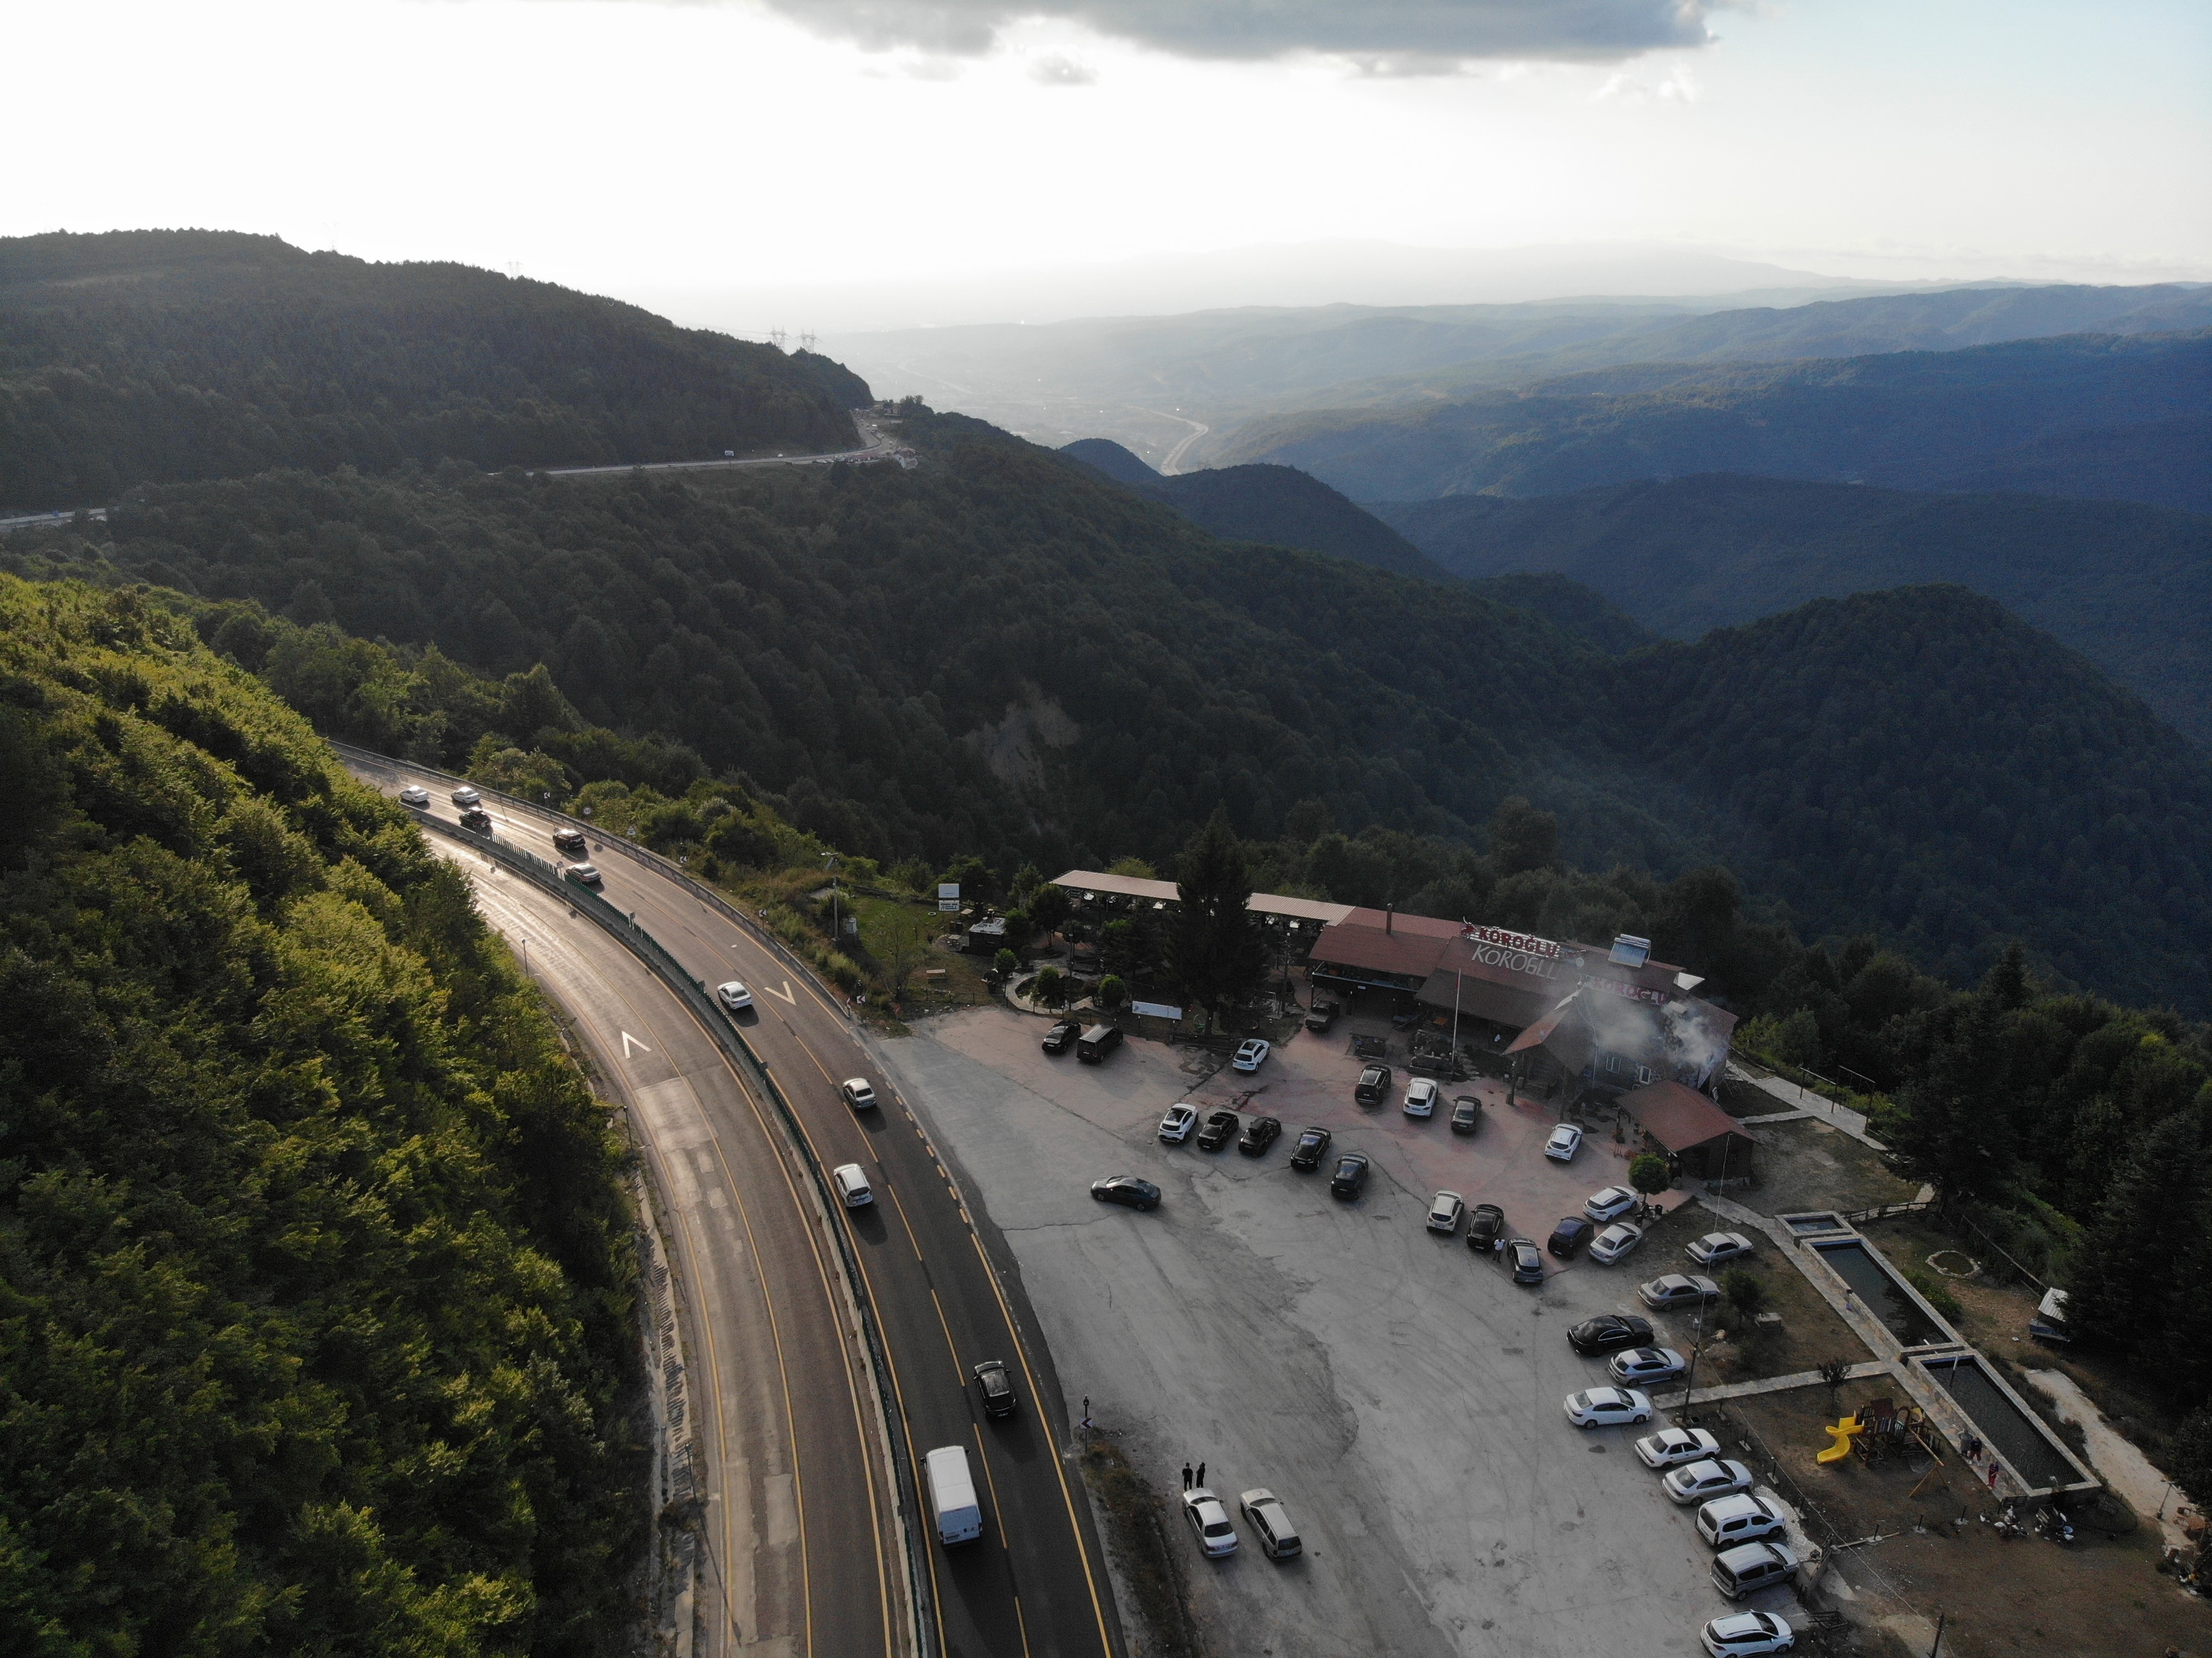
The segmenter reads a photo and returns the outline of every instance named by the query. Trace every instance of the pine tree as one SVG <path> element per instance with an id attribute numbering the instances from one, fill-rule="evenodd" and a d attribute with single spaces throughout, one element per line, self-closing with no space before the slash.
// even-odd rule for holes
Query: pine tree
<path id="1" fill-rule="evenodd" d="M 2072 1259 L 2066 1312 L 2069 1328 L 2086 1342 L 2125 1355 L 2148 1348 L 2162 1330 L 2177 1297 L 2177 1278 L 2172 1272 L 2150 1270 L 2148 1263 L 2174 1241 L 2176 1229 L 2191 1224 L 2200 1214 L 2207 1173 L 2203 1131 L 2193 1114 L 2182 1114 L 2159 1124 L 2142 1139 L 2142 1149 L 2119 1175 Z"/>
<path id="2" fill-rule="evenodd" d="M 1168 939 L 1170 972 L 1186 1000 L 1218 1014 L 1257 985 L 1264 968 L 1264 948 L 1248 905 L 1252 889 L 1247 859 L 1222 809 L 1218 806 L 1212 817 L 1187 846 L 1177 864 L 1179 907 Z"/>

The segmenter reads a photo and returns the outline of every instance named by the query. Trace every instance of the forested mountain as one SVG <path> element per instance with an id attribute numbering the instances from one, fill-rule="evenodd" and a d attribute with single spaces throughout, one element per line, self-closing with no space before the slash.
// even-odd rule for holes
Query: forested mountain
<path id="1" fill-rule="evenodd" d="M 104 549 L 51 530 L 9 537 L 18 568 L 121 572 L 421 647 L 501 674 L 542 660 L 587 721 L 678 739 L 830 843 L 889 861 L 979 853 L 1005 868 L 1170 855 L 1221 802 L 1255 840 L 1320 818 L 1476 845 L 1501 799 L 1522 793 L 1561 816 L 1563 853 L 1587 867 L 1620 859 L 1664 875 L 1718 859 L 1795 906 L 1819 933 L 1884 928 L 1952 974 L 1971 977 L 2008 932 L 2027 938 L 2066 976 L 2139 999 L 2208 1005 L 2198 941 L 2212 920 L 2212 776 L 2203 758 L 2079 659 L 1983 601 L 1942 590 L 1812 609 L 1746 631 L 1620 657 L 1477 588 L 1413 580 L 1311 555 L 1218 540 L 1056 456 L 956 416 L 908 421 L 923 467 L 572 481 L 447 474 L 378 481 L 293 475 L 155 489 L 116 509 Z"/>
<path id="2" fill-rule="evenodd" d="M 616 1649 L 632 1611 L 623 1589 L 641 1539 L 641 1473 L 623 1412 L 637 1363 L 625 1153 L 529 985 L 484 932 L 461 877 L 428 853 L 401 811 L 349 779 L 301 717 L 136 592 L 29 586 L 0 575 L 0 769 L 9 792 L 0 836 L 0 1651 L 28 1654 L 597 1654 Z"/>
<path id="3" fill-rule="evenodd" d="M 1409 575 L 1441 580 L 1445 573 L 1391 526 L 1309 474 L 1285 466 L 1255 465 L 1162 476 L 1127 449 L 1109 440 L 1093 438 L 1062 446 L 1060 452 L 1168 507 L 1180 516 L 1224 539 L 1249 541 L 1323 553 Z"/>
<path id="4" fill-rule="evenodd" d="M 835 449 L 856 441 L 848 407 L 866 400 L 866 385 L 829 360 L 678 327 L 634 306 L 450 263 L 380 264 L 236 233 L 146 231 L 0 239 L 0 509 L 94 505 L 137 483 L 231 476 L 277 466 L 378 471 L 456 458 L 488 468 L 684 459 L 767 448 Z"/>
<path id="5" fill-rule="evenodd" d="M 2190 443 L 2212 398 L 2212 331 L 2127 337 L 2082 335 L 1937 353 L 1915 352 L 1724 369 L 1650 365 L 1609 369 L 1402 413 L 1352 410 L 1254 420 L 1208 453 L 1218 464 L 1272 461 L 1303 467 L 1358 501 L 1417 500 L 1455 494 L 1549 495 L 1632 479 L 1720 471 L 1917 488 L 1988 477 L 2007 469 L 2060 495 L 2142 485 L 2152 504 L 2205 507 L 2206 465 Z M 2086 435 L 2140 428 L 2162 446 L 2132 472 L 2112 466 Z"/>
<path id="6" fill-rule="evenodd" d="M 1194 452 L 1206 465 L 1223 464 L 1221 437 L 1243 419 L 1301 410 L 1413 408 L 1620 364 L 1766 362 L 1901 351 L 1940 351 L 2080 332 L 2130 335 L 2212 327 L 2212 286 L 2174 284 L 2118 287 L 2005 285 L 1796 302 L 1723 295 L 1705 299 L 1599 298 L 1487 305 L 1248 307 L 1158 317 L 1096 317 L 1041 325 L 981 325 L 840 336 L 833 349 L 888 391 L 917 392 L 1052 445 L 1085 434 L 1105 434 L 1157 459 L 1201 420 L 1216 429 Z"/>
<path id="7" fill-rule="evenodd" d="M 2212 752 L 2212 517 L 2128 503 L 2043 499 L 2021 495 L 1945 495 L 1708 473 L 1668 482 L 1641 481 L 1532 500 L 1471 495 L 1372 507 L 1449 571 L 1474 579 L 1519 572 L 1554 572 L 1586 585 L 1654 632 L 1680 639 L 1793 608 L 1810 598 L 1934 581 L 1956 582 L 1988 595 L 2087 657 L 2207 750 Z"/>

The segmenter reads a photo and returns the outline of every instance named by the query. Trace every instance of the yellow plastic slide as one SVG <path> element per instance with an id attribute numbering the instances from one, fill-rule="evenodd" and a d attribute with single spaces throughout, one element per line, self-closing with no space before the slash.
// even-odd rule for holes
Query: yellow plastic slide
<path id="1" fill-rule="evenodd" d="M 1855 1418 L 1845 1419 L 1830 1426 L 1826 1430 L 1832 1436 L 1832 1442 L 1830 1447 L 1816 1453 L 1816 1463 L 1824 1466 L 1838 1462 L 1850 1453 L 1852 1439 L 1863 1430 L 1863 1424 Z"/>

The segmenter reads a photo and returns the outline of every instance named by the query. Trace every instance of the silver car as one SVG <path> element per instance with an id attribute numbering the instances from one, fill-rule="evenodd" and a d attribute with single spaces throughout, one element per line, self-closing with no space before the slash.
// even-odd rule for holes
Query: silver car
<path id="1" fill-rule="evenodd" d="M 1426 1230 L 1444 1234 L 1455 1234 L 1465 1210 L 1465 1201 L 1460 1193 L 1446 1190 L 1437 1192 L 1426 1218 Z"/>
<path id="2" fill-rule="evenodd" d="M 1272 1558 L 1281 1559 L 1297 1557 L 1302 1551 L 1302 1541 L 1279 1498 L 1268 1489 L 1256 1488 L 1240 1494 L 1240 1508 L 1257 1535 L 1263 1552 Z"/>
<path id="3" fill-rule="evenodd" d="M 1194 1486 L 1182 1492 L 1183 1510 L 1203 1552 L 1209 1557 L 1225 1557 L 1237 1551 L 1238 1540 L 1224 1505 L 1209 1487 Z"/>
<path id="4" fill-rule="evenodd" d="M 1662 1485 L 1669 1498 L 1678 1504 L 1686 1505 L 1747 1490 L 1753 1484 L 1752 1472 L 1741 1461 L 1717 1460 L 1704 1461 L 1674 1469 L 1664 1477 Z"/>

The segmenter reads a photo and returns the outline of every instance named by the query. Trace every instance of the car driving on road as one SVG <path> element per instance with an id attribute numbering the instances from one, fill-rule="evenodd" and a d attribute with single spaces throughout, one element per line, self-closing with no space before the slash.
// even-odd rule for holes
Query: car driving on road
<path id="1" fill-rule="evenodd" d="M 1243 1042 L 1237 1050 L 1232 1061 L 1232 1067 L 1239 1072 L 1255 1072 L 1267 1057 L 1271 1050 L 1271 1044 L 1264 1039 L 1254 1038 Z"/>
<path id="2" fill-rule="evenodd" d="M 430 797 L 428 790 L 418 785 L 409 785 L 400 790 L 398 799 L 403 805 L 411 808 L 426 809 L 430 804 Z"/>
<path id="3" fill-rule="evenodd" d="M 1555 1127 L 1545 1143 L 1544 1154 L 1548 1158 L 1563 1162 L 1571 1162 L 1580 1148 L 1583 1139 L 1583 1130 L 1573 1125 L 1562 1123 Z"/>
<path id="4" fill-rule="evenodd" d="M 550 841 L 556 851 L 567 857 L 579 859 L 582 858 L 587 851 L 586 839 L 581 831 L 572 827 L 562 826 L 551 831 Z"/>
<path id="5" fill-rule="evenodd" d="M 1237 1536 L 1224 1504 L 1210 1487 L 1194 1486 L 1182 1493 L 1184 1514 L 1204 1553 L 1217 1558 L 1234 1553 L 1238 1546 Z"/>
<path id="6" fill-rule="evenodd" d="M 1649 1422 L 1653 1412 L 1650 1400 L 1638 1390 L 1599 1386 L 1568 1396 L 1563 1407 L 1569 1420 L 1579 1428 Z"/>
<path id="7" fill-rule="evenodd" d="M 974 1383 L 982 1410 L 988 1418 L 1003 1418 L 1013 1415 L 1017 1407 L 1017 1398 L 1007 1366 L 1003 1360 L 991 1359 L 975 1365 L 973 1371 Z"/>
<path id="8" fill-rule="evenodd" d="M 1198 1149 L 1207 1151 L 1218 1151 L 1237 1133 L 1240 1120 L 1237 1112 L 1224 1109 L 1213 1112 L 1207 1117 L 1204 1127 L 1198 1134 L 1196 1144 Z"/>
<path id="9" fill-rule="evenodd" d="M 1340 1158 L 1330 1182 L 1331 1193 L 1340 1199 L 1349 1200 L 1358 1196 L 1366 1182 L 1370 1169 L 1370 1160 L 1364 1153 L 1348 1153 Z"/>
<path id="10" fill-rule="evenodd" d="M 1291 1169 L 1305 1172 L 1316 1170 L 1322 1158 L 1327 1152 L 1333 1138 L 1331 1132 L 1322 1127 L 1310 1127 L 1301 1130 L 1289 1159 Z"/>
<path id="11" fill-rule="evenodd" d="M 1283 1131 L 1280 1121 L 1269 1115 L 1254 1118 L 1238 1140 L 1238 1150 L 1243 1155 L 1256 1157 L 1264 1154 Z"/>
<path id="12" fill-rule="evenodd" d="M 493 833 L 493 821 L 489 813 L 480 807 L 471 806 L 459 812 L 459 821 L 461 827 L 477 833 L 489 835 Z"/>
<path id="13" fill-rule="evenodd" d="M 875 1108 L 878 1102 L 871 1082 L 862 1077 L 845 1079 L 840 1085 L 840 1093 L 848 1106 L 856 1110 Z"/>
<path id="14" fill-rule="evenodd" d="M 1169 1108 L 1162 1119 L 1158 1132 L 1158 1137 L 1163 1143 L 1180 1145 L 1189 1139 L 1198 1121 L 1198 1112 L 1189 1103 L 1177 1103 Z"/>
<path id="15" fill-rule="evenodd" d="M 731 981 L 718 986 L 715 993 L 718 999 L 726 1011 L 734 1012 L 751 1008 L 755 1005 L 753 996 L 748 987 L 741 981 Z"/>
<path id="16" fill-rule="evenodd" d="M 593 865 L 587 863 L 570 863 L 562 867 L 561 872 L 564 879 L 584 886 L 598 888 L 603 884 L 601 874 Z"/>
<path id="17" fill-rule="evenodd" d="M 1133 1175 L 1118 1175 L 1094 1181 L 1090 1189 L 1095 1200 L 1148 1211 L 1158 1206 L 1160 1189 L 1152 1183 Z"/>
<path id="18" fill-rule="evenodd" d="M 467 808 L 477 806 L 481 803 L 482 796 L 477 789 L 465 784 L 453 791 L 450 797 L 452 803 L 458 807 Z"/>

